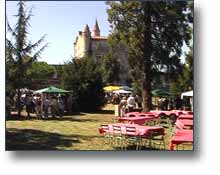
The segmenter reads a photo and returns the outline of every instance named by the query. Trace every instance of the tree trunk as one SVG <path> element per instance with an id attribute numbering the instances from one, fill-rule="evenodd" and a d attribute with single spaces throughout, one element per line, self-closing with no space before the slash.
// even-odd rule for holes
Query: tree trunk
<path id="1" fill-rule="evenodd" d="M 145 23 L 144 32 L 144 51 L 143 49 L 144 57 L 144 74 L 142 82 L 142 87 L 143 105 L 143 111 L 146 112 L 150 111 L 152 109 L 151 86 L 151 78 L 152 80 L 151 71 L 151 47 L 152 49 L 151 44 L 151 3 L 148 1 L 143 1 L 142 4 L 143 4 L 144 14 L 144 25 Z"/>
<path id="2" fill-rule="evenodd" d="M 18 63 L 19 69 L 18 68 L 19 72 L 17 74 L 18 78 L 17 76 L 17 80 L 18 80 L 16 85 L 18 90 L 18 117 L 21 117 L 21 112 L 22 108 L 21 101 L 21 93 L 20 89 L 23 88 L 22 79 L 23 78 L 25 77 L 24 72 L 24 67 L 22 65 L 22 57 L 19 53 L 19 59 Z"/>
<path id="3" fill-rule="evenodd" d="M 18 90 L 18 115 L 19 119 L 21 115 L 21 93 L 19 88 Z"/>

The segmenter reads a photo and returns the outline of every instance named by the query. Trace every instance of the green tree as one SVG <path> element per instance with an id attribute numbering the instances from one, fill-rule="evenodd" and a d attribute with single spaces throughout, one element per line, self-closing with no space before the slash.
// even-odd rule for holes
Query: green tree
<path id="1" fill-rule="evenodd" d="M 33 62 L 27 70 L 27 75 L 26 73 L 28 86 L 31 89 L 36 89 L 34 90 L 41 88 L 39 85 L 46 84 L 48 84 L 48 79 L 51 79 L 53 74 L 54 74 L 55 70 L 55 68 L 54 67 L 50 65 L 45 62 L 39 62 L 35 61 L 37 62 Z"/>
<path id="2" fill-rule="evenodd" d="M 114 37 L 115 36 L 110 35 L 108 38 L 108 50 L 104 57 L 102 66 L 103 68 L 103 76 L 105 84 L 125 85 L 127 85 L 130 83 L 131 75 L 130 77 L 130 72 L 127 74 L 124 73 L 129 70 L 129 64 L 127 58 L 127 54 L 128 56 L 126 44 L 122 41 L 117 42 L 115 45 L 116 41 Z"/>
<path id="3" fill-rule="evenodd" d="M 7 29 L 12 38 L 10 41 L 7 37 L 6 42 L 6 76 L 7 82 L 10 82 L 8 87 L 6 84 L 6 88 L 8 88 L 12 87 L 13 89 L 18 91 L 18 116 L 20 116 L 21 108 L 20 98 L 21 94 L 20 89 L 25 87 L 26 85 L 27 75 L 26 77 L 27 70 L 31 65 L 40 55 L 45 48 L 46 48 L 47 44 L 39 48 L 39 47 L 45 39 L 45 35 L 39 39 L 36 43 L 32 44 L 32 42 L 28 40 L 28 27 L 30 27 L 30 20 L 32 15 L 32 11 L 25 8 L 25 4 L 23 1 L 19 1 L 18 4 L 18 14 L 16 15 L 17 21 L 16 25 L 12 28 L 7 20 Z"/>
<path id="4" fill-rule="evenodd" d="M 101 108 L 104 104 L 104 96 L 103 85 L 102 74 L 100 68 L 100 66 L 91 58 L 82 58 L 78 60 L 72 60 L 74 61 L 68 63 L 64 65 L 62 77 L 62 82 L 64 86 L 64 88 L 69 90 L 72 91 L 74 97 L 80 109 L 80 111 L 94 111 Z"/>
<path id="5" fill-rule="evenodd" d="M 102 64 L 103 80 L 105 84 L 118 84 L 119 80 L 120 63 L 118 62 L 117 58 L 114 57 L 112 53 L 109 52 L 109 53 L 104 56 Z"/>
<path id="6" fill-rule="evenodd" d="M 192 47 L 191 47 L 189 52 L 186 55 L 185 63 L 182 66 L 182 70 L 179 72 L 178 73 L 176 79 L 174 79 L 171 85 L 171 92 L 176 95 L 180 95 L 182 92 L 192 90 L 193 88 L 193 52 Z"/>
<path id="7" fill-rule="evenodd" d="M 142 82 L 142 92 L 144 105 L 143 107 L 146 112 L 151 109 L 151 84 L 154 77 L 154 72 L 158 72 L 162 70 L 170 70 L 169 74 L 171 74 L 178 69 L 180 63 L 179 59 L 182 53 L 182 47 L 184 42 L 188 45 L 191 38 L 191 28 L 189 23 L 192 22 L 192 14 L 187 1 L 144 1 L 140 2 L 136 1 L 129 2 L 123 1 L 118 2 L 107 2 L 108 6 L 108 13 L 109 19 L 112 29 L 112 34 L 117 42 L 121 40 L 125 41 L 127 44 L 129 52 L 129 61 L 134 79 Z"/>

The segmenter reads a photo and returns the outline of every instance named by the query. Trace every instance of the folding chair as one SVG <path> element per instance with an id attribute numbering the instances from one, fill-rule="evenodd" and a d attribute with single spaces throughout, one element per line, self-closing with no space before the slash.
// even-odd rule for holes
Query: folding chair
<path id="1" fill-rule="evenodd" d="M 128 146 L 131 142 L 131 144 L 135 144 L 136 146 L 136 150 L 139 150 L 141 147 L 141 143 L 140 145 L 141 141 L 141 137 L 137 136 L 136 129 L 136 127 L 132 126 L 126 126 L 125 129 L 126 127 L 125 142 L 125 149 L 127 148 L 127 144 Z"/>
<path id="2" fill-rule="evenodd" d="M 171 129 L 172 127 L 172 125 L 170 119 L 167 117 L 162 117 L 164 118 L 159 118 L 158 125 L 162 126 L 162 127 Z"/>
<path id="3" fill-rule="evenodd" d="M 149 119 L 151 120 L 147 120 L 145 123 L 146 126 L 154 126 L 158 124 L 159 122 L 159 120 L 157 119 Z"/>
<path id="4" fill-rule="evenodd" d="M 108 144 L 111 144 L 112 142 L 113 137 L 111 133 L 110 134 L 109 125 L 107 124 L 102 124 L 101 127 L 103 130 L 104 131 L 103 136 L 104 136 L 103 139 L 103 145 L 106 144 L 106 140 Z"/>
<path id="5" fill-rule="evenodd" d="M 116 146 L 120 146 L 121 149 L 123 149 L 123 145 L 124 137 L 122 134 L 121 130 L 121 126 L 115 125 L 114 124 L 112 125 L 113 129 L 113 144 L 116 144 Z"/>
<path id="6" fill-rule="evenodd" d="M 160 133 L 160 132 L 155 131 L 151 131 L 150 138 L 150 147 L 156 149 L 165 149 L 165 135 Z"/>

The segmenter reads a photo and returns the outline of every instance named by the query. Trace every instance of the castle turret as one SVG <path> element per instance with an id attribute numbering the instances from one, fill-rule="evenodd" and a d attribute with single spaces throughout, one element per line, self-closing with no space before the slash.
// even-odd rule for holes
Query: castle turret
<path id="1" fill-rule="evenodd" d="M 93 30 L 93 36 L 100 36 L 100 31 L 97 19 L 96 18 L 96 22 Z"/>
<path id="2" fill-rule="evenodd" d="M 84 31 L 86 33 L 90 33 L 90 30 L 88 25 L 87 23 Z"/>

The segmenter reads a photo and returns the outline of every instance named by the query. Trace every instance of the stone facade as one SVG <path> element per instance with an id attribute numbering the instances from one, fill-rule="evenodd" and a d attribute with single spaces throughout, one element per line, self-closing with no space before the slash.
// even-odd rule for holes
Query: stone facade
<path id="1" fill-rule="evenodd" d="M 74 43 L 74 50 L 73 57 L 77 59 L 79 59 L 87 56 L 91 56 L 95 58 L 99 58 L 100 57 L 108 51 L 107 38 L 106 36 L 102 36 L 100 35 L 100 31 L 97 19 L 92 33 L 91 32 L 88 25 L 87 24 L 85 28 L 83 33 L 83 31 L 79 31 L 78 35 Z"/>
<path id="2" fill-rule="evenodd" d="M 74 49 L 73 58 L 75 59 L 79 59 L 88 56 L 90 56 L 97 61 L 102 61 L 103 55 L 107 54 L 109 49 L 107 41 L 108 37 L 106 36 L 101 36 L 100 28 L 99 27 L 97 19 L 94 26 L 92 33 L 90 30 L 88 25 L 85 26 L 84 33 L 83 31 L 79 31 L 78 35 L 74 43 Z M 120 44 L 118 44 L 116 48 L 117 48 L 115 52 L 114 51 L 114 56 L 117 57 L 120 64 L 119 82 L 115 82 L 115 84 L 126 85 L 128 85 L 127 82 L 129 78 L 129 73 L 128 54 L 126 48 Z"/>

